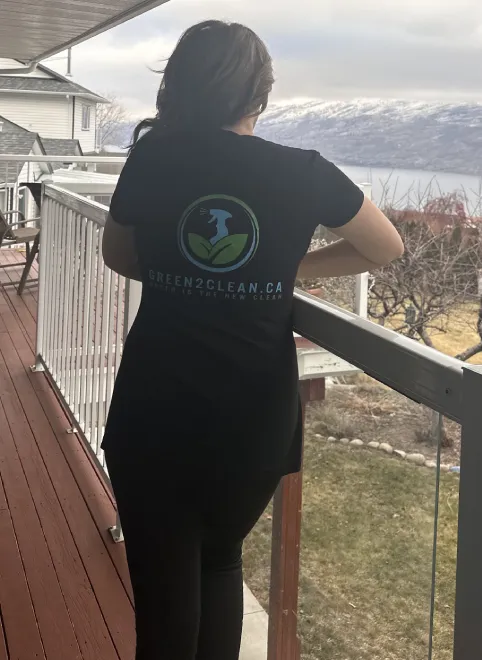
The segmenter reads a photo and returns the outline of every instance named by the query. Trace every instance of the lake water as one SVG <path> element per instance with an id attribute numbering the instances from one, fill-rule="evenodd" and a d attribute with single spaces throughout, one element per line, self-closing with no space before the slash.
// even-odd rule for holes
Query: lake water
<path id="1" fill-rule="evenodd" d="M 423 206 L 427 199 L 458 191 L 465 197 L 468 212 L 472 215 L 482 215 L 482 177 L 452 173 L 417 170 L 393 170 L 382 168 L 366 168 L 340 165 L 340 167 L 355 183 L 371 183 L 373 200 L 379 204 L 383 197 L 390 202 L 399 207 L 418 207 Z"/>

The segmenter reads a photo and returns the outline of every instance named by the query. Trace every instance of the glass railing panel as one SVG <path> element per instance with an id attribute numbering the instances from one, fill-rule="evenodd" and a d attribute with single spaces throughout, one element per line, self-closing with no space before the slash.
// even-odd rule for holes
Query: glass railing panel
<path id="1" fill-rule="evenodd" d="M 442 632 L 453 626 L 453 596 L 449 576 L 453 563 L 456 522 L 449 514 L 441 523 L 446 546 L 441 549 L 440 561 L 448 563 L 439 569 L 447 574 L 437 598 L 443 607 L 434 608 L 435 549 L 434 540 L 440 473 L 442 429 L 439 416 L 362 374 L 329 380 L 324 402 L 310 404 L 307 411 L 306 426 L 300 585 L 299 624 L 303 660 L 346 660 L 426 660 L 433 657 L 442 660 L 450 658 L 449 634 L 443 642 Z M 455 480 L 453 473 L 442 472 L 444 492 Z M 440 638 L 436 656 L 433 632 L 433 625 Z"/>

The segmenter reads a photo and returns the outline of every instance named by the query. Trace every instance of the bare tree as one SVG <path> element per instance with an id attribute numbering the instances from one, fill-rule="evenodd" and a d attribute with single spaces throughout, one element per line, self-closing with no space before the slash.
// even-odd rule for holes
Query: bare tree
<path id="1" fill-rule="evenodd" d="M 110 103 L 98 104 L 97 109 L 97 125 L 99 140 L 98 139 L 100 149 L 105 145 L 115 142 L 122 130 L 122 125 L 126 123 L 129 119 L 127 112 L 122 104 L 114 94 L 107 93 L 103 95 Z"/>
<path id="2" fill-rule="evenodd" d="M 464 362 L 470 359 L 476 355 L 482 352 L 482 295 L 479 301 L 479 305 L 476 326 L 480 341 L 471 347 L 463 351 L 456 356 L 456 358 Z"/>
<path id="3" fill-rule="evenodd" d="M 388 322 L 398 332 L 433 347 L 433 335 L 447 332 L 449 322 L 465 304 L 477 301 L 478 289 L 478 274 L 482 264 L 479 226 L 475 220 L 467 216 L 465 208 L 455 194 L 432 200 L 425 204 L 422 211 L 384 209 L 402 235 L 405 245 L 404 257 L 379 271 L 371 279 L 369 298 L 369 315 L 381 324 Z M 468 359 L 482 349 L 482 299 L 478 325 L 481 342 L 457 357 Z M 432 442 L 436 441 L 438 429 L 438 416 L 434 416 L 431 430 L 426 435 Z M 442 426 L 442 443 L 447 447 L 451 442 Z"/>
<path id="4" fill-rule="evenodd" d="M 474 302 L 477 298 L 477 287 L 478 271 L 482 265 L 482 255 L 478 228 L 465 213 L 458 200 L 451 195 L 429 202 L 423 212 L 385 210 L 401 234 L 405 244 L 405 253 L 403 258 L 377 272 L 370 283 L 369 315 L 383 325 L 389 319 L 392 327 L 399 332 L 433 347 L 432 336 L 436 333 L 445 333 L 451 316 L 466 302 Z"/>

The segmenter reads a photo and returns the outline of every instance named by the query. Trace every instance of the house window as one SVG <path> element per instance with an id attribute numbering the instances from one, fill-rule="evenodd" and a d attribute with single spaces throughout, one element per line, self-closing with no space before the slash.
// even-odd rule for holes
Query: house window
<path id="1" fill-rule="evenodd" d="M 88 131 L 91 127 L 91 106 L 87 105 L 82 105 L 82 130 Z"/>

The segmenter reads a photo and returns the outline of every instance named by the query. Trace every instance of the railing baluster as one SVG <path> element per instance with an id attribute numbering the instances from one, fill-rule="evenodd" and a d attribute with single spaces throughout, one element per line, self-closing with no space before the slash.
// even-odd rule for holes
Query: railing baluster
<path id="1" fill-rule="evenodd" d="M 68 371 L 66 385 L 66 400 L 69 402 L 71 410 L 75 413 L 76 404 L 75 399 L 75 383 L 77 375 L 75 371 L 75 362 L 78 350 L 77 343 L 77 325 L 80 302 L 78 296 L 78 290 L 80 274 L 80 218 L 78 213 L 73 213 L 72 220 L 72 240 L 73 244 L 72 257 L 73 278 L 71 294 L 71 322 L 69 336 L 69 342 L 70 348 L 67 361 Z"/>
<path id="2" fill-rule="evenodd" d="M 83 390 L 84 376 L 82 370 L 82 358 L 85 347 L 83 341 L 83 326 L 85 323 L 85 269 L 86 247 L 86 219 L 82 216 L 78 216 L 79 232 L 78 240 L 79 262 L 79 273 L 77 281 L 76 299 L 77 301 L 77 316 L 75 328 L 75 354 L 73 366 L 74 379 L 72 384 L 74 405 L 73 410 L 74 415 L 80 425 L 81 405 L 81 394 Z"/>
<path id="3" fill-rule="evenodd" d="M 93 386 L 94 355 L 95 335 L 95 309 L 97 273 L 97 253 L 96 249 L 97 239 L 97 227 L 93 223 L 89 223 L 88 232 L 87 253 L 87 257 L 89 268 L 87 274 L 89 286 L 89 298 L 86 318 L 87 332 L 85 351 L 86 355 L 86 375 L 87 385 L 85 399 L 85 426 L 89 441 L 92 447 L 94 433 L 93 429 L 92 414 Z"/>
<path id="4" fill-rule="evenodd" d="M 108 394 L 107 389 L 108 361 L 108 356 L 112 353 L 111 336 L 111 311 L 113 307 L 112 290 L 112 282 L 114 278 L 111 270 L 103 265 L 102 274 L 102 295 L 103 301 L 101 315 L 100 349 L 99 362 L 99 395 L 97 413 L 97 425 L 98 431 L 96 443 L 96 454 L 100 458 L 100 444 L 104 428 L 106 404 Z"/>
<path id="5" fill-rule="evenodd" d="M 53 369 L 52 374 L 55 382 L 60 388 L 60 375 L 59 370 L 61 358 L 62 335 L 61 334 L 62 315 L 64 306 L 63 293 L 64 268 L 63 259 L 63 238 L 66 231 L 66 208 L 59 204 L 57 219 L 56 254 L 56 269 L 54 273 L 55 291 L 54 306 L 55 304 L 54 321 L 54 331 L 52 339 L 53 358 L 52 365 Z"/>
<path id="6" fill-rule="evenodd" d="M 103 230 L 99 229 L 96 236 L 97 266 L 96 275 L 94 312 L 94 349 L 93 372 L 92 421 L 92 430 L 91 445 L 96 455 L 98 455 L 100 442 L 98 423 L 98 413 L 99 411 L 98 402 L 101 395 L 99 387 L 101 363 L 101 329 L 103 301 L 103 290 L 104 286 L 103 277 L 103 272 L 104 268 L 101 254 L 101 250 Z"/>
<path id="7" fill-rule="evenodd" d="M 61 388 L 68 405 L 69 403 L 69 395 L 68 391 L 69 375 L 68 371 L 69 367 L 71 348 L 71 336 L 72 324 L 73 302 L 72 298 L 73 294 L 73 256 L 74 252 L 73 243 L 74 234 L 73 227 L 74 213 L 70 208 L 67 212 L 67 231 L 65 257 L 65 290 L 64 294 L 65 298 L 64 319 L 62 324 L 63 338 L 62 363 L 62 373 Z"/>
<path id="8" fill-rule="evenodd" d="M 49 302 L 48 289 L 49 279 L 49 262 L 51 254 L 50 245 L 50 236 L 51 224 L 50 220 L 51 206 L 51 200 L 45 199 L 45 212 L 43 218 L 43 239 L 42 248 L 39 252 L 39 292 L 37 316 L 36 341 L 36 358 L 35 367 L 39 370 L 43 368 L 41 363 L 40 356 L 45 354 L 44 337 L 48 337 L 47 323 L 48 313 L 48 309 L 45 304 Z"/>
<path id="9" fill-rule="evenodd" d="M 57 255 L 58 247 L 58 234 L 60 206 L 57 201 L 51 200 L 51 210 L 52 214 L 51 221 L 51 243 L 49 244 L 51 252 L 50 259 L 50 268 L 49 275 L 51 279 L 49 301 L 47 305 L 49 316 L 49 334 L 47 338 L 47 352 L 45 362 L 52 375 L 54 374 L 54 345 L 56 312 L 56 307 L 58 303 L 57 289 L 58 265 Z"/>
<path id="10" fill-rule="evenodd" d="M 123 342 L 123 330 L 124 308 L 124 300 L 126 284 L 125 278 L 121 276 L 118 276 L 118 280 L 116 300 L 116 318 L 115 341 L 115 353 L 114 374 L 116 377 L 120 365 L 120 361 Z"/>
<path id="11" fill-rule="evenodd" d="M 110 287 L 108 317 L 108 324 L 106 340 L 107 352 L 107 369 L 105 383 L 105 396 L 103 402 L 103 416 L 101 428 L 104 429 L 106 418 L 108 412 L 113 390 L 114 375 L 114 353 L 116 349 L 114 345 L 115 329 L 115 317 L 116 295 L 116 290 L 118 290 L 118 283 L 119 277 L 109 271 L 110 275 Z"/>

